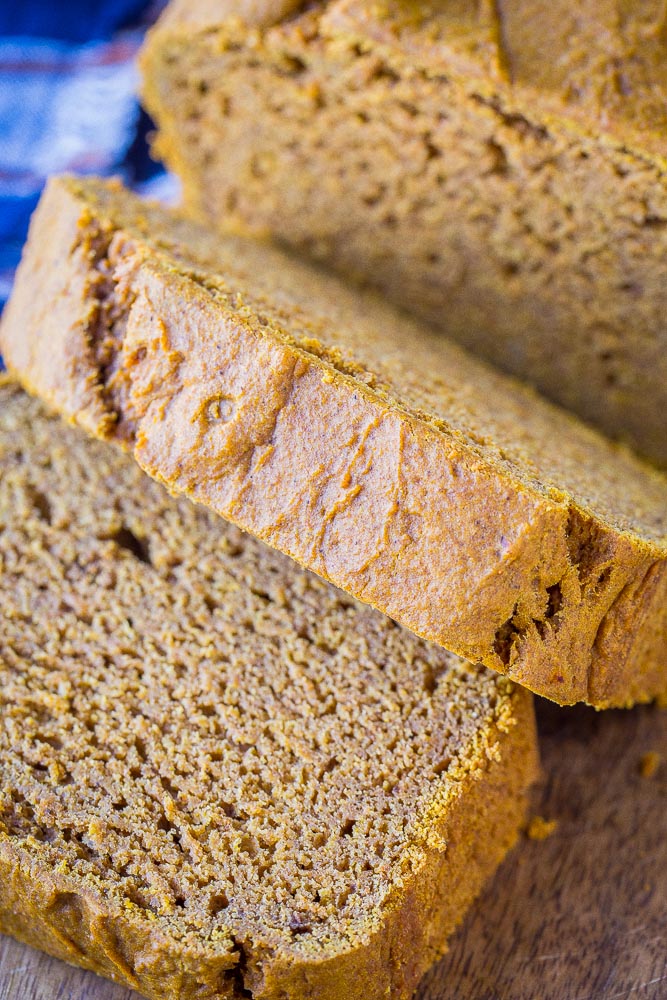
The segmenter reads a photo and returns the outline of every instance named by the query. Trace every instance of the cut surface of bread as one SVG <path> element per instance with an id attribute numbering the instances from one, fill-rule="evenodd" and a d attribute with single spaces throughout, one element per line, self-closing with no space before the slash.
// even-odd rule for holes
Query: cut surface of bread
<path id="1" fill-rule="evenodd" d="M 186 499 L 173 499 L 127 456 L 64 425 L 13 384 L 0 382 L 0 819 L 0 930 L 133 987 L 152 999 L 408 997 L 481 886 L 515 840 L 537 763 L 531 696 L 507 680 L 422 641 Z"/>
<path id="2" fill-rule="evenodd" d="M 24 385 L 88 431 L 126 447 L 149 474 L 222 515 L 429 640 L 512 676 L 522 684 L 563 704 L 583 700 L 600 707 L 649 700 L 667 690 L 667 479 L 518 383 L 488 367 L 369 295 L 361 294 L 267 246 L 244 238 L 223 239 L 156 206 L 146 205 L 116 184 L 60 178 L 51 183 L 35 217 L 16 285 L 0 330 L 0 349 Z"/>
<path id="3" fill-rule="evenodd" d="M 662 0 L 639 3 L 555 0 L 423 4 L 399 0 L 330 0 L 308 4 L 175 0 L 151 35 L 143 57 L 144 98 L 159 127 L 156 151 L 183 180 L 187 204 L 202 220 L 243 225 L 267 233 L 383 290 L 387 296 L 503 368 L 531 381 L 550 397 L 667 466 L 667 358 L 665 256 L 667 252 L 666 37 Z"/>

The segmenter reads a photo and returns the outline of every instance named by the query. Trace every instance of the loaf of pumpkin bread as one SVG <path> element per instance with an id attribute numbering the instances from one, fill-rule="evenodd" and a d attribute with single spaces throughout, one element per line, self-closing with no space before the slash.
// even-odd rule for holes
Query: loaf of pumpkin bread
<path id="1" fill-rule="evenodd" d="M 498 373 L 369 295 L 359 294 L 272 248 L 240 237 L 225 240 L 109 183 L 59 178 L 51 183 L 36 214 L 13 294 L 0 329 L 0 350 L 25 386 L 90 433 L 125 446 L 150 475 L 222 515 L 427 639 L 507 674 L 529 688 L 564 704 L 583 700 L 600 707 L 644 701 L 667 692 L 667 479 L 505 375 Z"/>
<path id="2" fill-rule="evenodd" d="M 159 127 L 156 150 L 183 179 L 187 206 L 201 218 L 226 225 L 231 221 L 271 234 L 346 273 L 373 283 L 397 302 L 503 368 L 528 379 L 550 397 L 667 466 L 667 284 L 664 279 L 667 238 L 667 37 L 664 2 L 537 0 L 417 3 L 412 0 L 326 0 L 273 4 L 256 0 L 175 0 L 148 41 L 143 60 L 144 98 Z"/>
<path id="3" fill-rule="evenodd" d="M 0 380 L 0 794 L 0 930 L 138 990 L 153 1000 L 284 997 L 323 1000 L 407 998 L 478 890 L 516 839 L 537 761 L 531 696 L 511 682 L 420 640 L 189 501 L 173 499 L 119 451 L 64 426 L 13 384 Z"/>

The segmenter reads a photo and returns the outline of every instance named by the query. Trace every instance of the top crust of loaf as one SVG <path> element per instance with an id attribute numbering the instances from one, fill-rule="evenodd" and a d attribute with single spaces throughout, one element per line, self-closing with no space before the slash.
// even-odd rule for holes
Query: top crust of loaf
<path id="1" fill-rule="evenodd" d="M 665 625 L 667 481 L 661 475 L 534 394 L 367 295 L 351 293 L 336 281 L 252 241 L 215 237 L 109 184 L 62 179 L 52 182 L 39 210 L 0 338 L 5 360 L 27 386 L 90 432 L 123 443 L 150 474 L 212 508 L 427 638 L 509 674 L 533 690 L 564 703 L 585 700 L 600 707 L 647 700 L 665 691 Z"/>
<path id="2" fill-rule="evenodd" d="M 486 77 L 494 89 L 499 87 L 530 104 L 536 101 L 546 115 L 577 129 L 653 154 L 664 162 L 666 154 L 664 138 L 667 128 L 667 88 L 664 71 L 667 46 L 663 8 L 659 0 L 641 5 L 593 1 L 575 6 L 567 0 L 515 0 L 492 3 L 443 2 L 433 6 L 404 0 L 322 0 L 310 5 L 294 0 L 272 4 L 262 0 L 172 0 L 155 30 L 166 34 L 224 29 L 225 24 L 264 31 L 307 8 L 316 10 L 321 35 L 392 49 L 433 73 L 452 71 L 479 78 Z"/>

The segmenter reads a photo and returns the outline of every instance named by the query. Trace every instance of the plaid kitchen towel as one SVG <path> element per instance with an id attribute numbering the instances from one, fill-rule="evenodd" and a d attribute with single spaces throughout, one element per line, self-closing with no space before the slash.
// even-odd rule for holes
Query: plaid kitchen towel
<path id="1" fill-rule="evenodd" d="M 147 28 L 163 4 L 138 0 L 18 0 L 0 5 L 0 310 L 7 298 L 27 230 L 29 218 L 48 175 L 64 171 L 119 175 L 131 186 L 147 194 L 169 200 L 175 196 L 175 183 L 149 158 L 146 137 L 151 124 L 137 102 L 136 54 Z"/>

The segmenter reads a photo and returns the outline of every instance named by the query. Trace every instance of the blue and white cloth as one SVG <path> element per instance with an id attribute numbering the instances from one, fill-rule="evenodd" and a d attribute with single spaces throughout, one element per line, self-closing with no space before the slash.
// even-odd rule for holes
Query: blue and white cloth
<path id="1" fill-rule="evenodd" d="M 31 215 L 48 175 L 64 171 L 121 176 L 130 186 L 152 196 L 173 200 L 177 192 L 175 181 L 150 159 L 146 138 L 152 124 L 138 105 L 136 56 L 147 26 L 154 20 L 164 3 L 141 0 L 17 0 L 0 4 L 0 311 L 8 295 Z"/>

